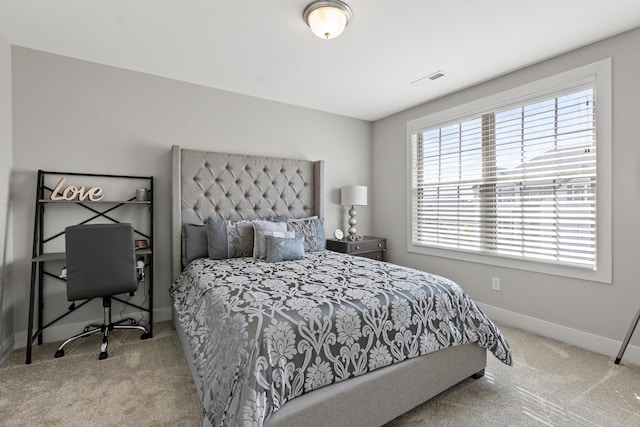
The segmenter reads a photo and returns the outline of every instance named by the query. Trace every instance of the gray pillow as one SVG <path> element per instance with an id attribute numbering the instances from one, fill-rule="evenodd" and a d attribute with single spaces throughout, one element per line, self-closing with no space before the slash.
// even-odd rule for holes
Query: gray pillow
<path id="1" fill-rule="evenodd" d="M 299 260 L 304 258 L 304 240 L 302 237 L 282 238 L 265 235 L 266 252 L 266 256 L 265 260 L 268 262 L 277 262 L 293 260 Z"/>
<path id="2" fill-rule="evenodd" d="M 316 226 L 316 232 L 317 242 L 316 251 L 326 251 L 326 241 L 324 229 L 324 218 L 315 218 L 313 221 Z"/>
<path id="3" fill-rule="evenodd" d="M 266 237 L 269 236 L 277 238 L 296 238 L 295 232 L 285 231 L 260 231 L 259 233 L 262 244 L 260 251 L 260 258 L 255 258 L 264 260 L 266 257 Z M 255 249 L 254 252 L 255 254 Z"/>
<path id="4" fill-rule="evenodd" d="M 253 256 L 253 248 L 254 234 L 252 221 L 248 220 L 231 221 L 213 217 L 208 217 L 207 222 L 208 248 L 208 256 L 212 259 L 221 259 L 241 257 L 249 257 Z"/>
<path id="5" fill-rule="evenodd" d="M 287 231 L 287 224 L 284 222 L 256 221 L 253 221 L 254 235 L 253 257 L 259 259 L 265 259 L 265 241 L 264 237 L 266 232 L 273 236 L 288 237 L 283 234 Z M 282 234 L 272 234 L 272 232 L 278 232 Z"/>
<path id="6" fill-rule="evenodd" d="M 194 259 L 206 257 L 208 256 L 208 238 L 206 225 L 190 224 L 184 224 L 182 231 L 182 266 L 184 267 L 194 260 Z"/>
<path id="7" fill-rule="evenodd" d="M 324 218 L 310 217 L 309 218 L 299 219 L 289 219 L 287 222 L 289 232 L 294 230 L 297 236 L 303 237 L 304 241 L 304 246 L 305 252 L 311 252 L 324 251 L 326 248 L 324 229 Z"/>

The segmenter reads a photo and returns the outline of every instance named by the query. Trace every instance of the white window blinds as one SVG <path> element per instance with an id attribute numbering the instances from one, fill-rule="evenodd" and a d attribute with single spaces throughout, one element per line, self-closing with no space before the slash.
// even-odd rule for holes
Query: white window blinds
<path id="1" fill-rule="evenodd" d="M 596 175 L 595 83 L 528 101 L 522 101 L 451 124 L 411 131 L 412 191 L 412 244 L 420 246 L 430 246 L 596 269 Z"/>

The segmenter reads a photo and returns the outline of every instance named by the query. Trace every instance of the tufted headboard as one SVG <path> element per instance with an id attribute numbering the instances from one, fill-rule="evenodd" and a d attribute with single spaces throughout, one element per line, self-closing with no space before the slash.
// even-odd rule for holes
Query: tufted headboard
<path id="1" fill-rule="evenodd" d="M 323 161 L 296 160 L 182 149 L 178 146 L 172 146 L 171 250 L 172 254 L 172 280 L 176 279 L 181 270 L 181 238 L 182 224 L 203 224 L 209 216 L 214 215 L 221 218 L 233 220 L 263 218 L 273 216 L 284 216 L 298 218 L 314 215 L 323 216 Z"/>

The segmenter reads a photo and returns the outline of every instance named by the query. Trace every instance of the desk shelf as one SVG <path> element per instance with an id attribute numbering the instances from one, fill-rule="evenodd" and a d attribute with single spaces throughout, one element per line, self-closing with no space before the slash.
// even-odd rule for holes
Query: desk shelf
<path id="1" fill-rule="evenodd" d="M 39 199 L 37 203 L 62 204 L 93 204 L 91 205 L 100 204 L 139 204 L 150 205 L 152 201 L 148 200 L 140 201 L 142 200 L 100 200 L 96 201 L 84 200 L 83 201 L 77 200 L 57 200 L 43 199 Z"/>
<path id="2" fill-rule="evenodd" d="M 146 241 L 146 245 L 136 250 L 136 259 L 144 259 L 146 272 L 144 278 L 148 292 L 145 307 L 117 298 L 113 299 L 147 313 L 149 336 L 153 335 L 153 176 L 147 176 L 80 173 L 70 172 L 55 172 L 38 170 L 35 204 L 35 212 L 29 309 L 26 363 L 31 364 L 32 345 L 37 338 L 37 344 L 42 344 L 44 330 L 68 315 L 75 309 L 70 308 L 45 324 L 44 313 L 45 302 L 43 289 L 45 280 L 62 280 L 58 274 L 54 274 L 45 270 L 46 263 L 51 263 L 58 266 L 65 261 L 65 252 L 45 250 L 45 246 L 64 235 L 64 227 L 71 225 L 103 222 L 110 223 L 119 223 L 118 214 L 114 211 L 123 206 L 129 206 L 134 210 L 145 208 L 148 212 L 142 215 L 143 223 L 139 224 L 129 220 L 125 221 L 133 224 L 135 237 Z M 51 196 L 55 193 L 51 180 L 78 176 L 82 179 L 95 179 L 108 184 L 113 183 L 120 187 L 124 187 L 124 192 L 134 195 L 123 194 L 122 199 L 93 201 L 89 200 L 52 200 Z M 53 207 L 62 205 L 77 206 L 82 213 L 86 210 L 88 217 L 81 221 L 70 221 L 64 225 L 56 224 L 54 232 L 51 236 L 45 238 L 45 227 L 50 228 L 45 218 L 45 206 Z M 135 198 L 136 183 L 138 188 L 142 184 L 148 191 L 148 196 L 143 201 Z M 85 304 L 88 300 L 79 304 L 76 309 Z"/>
<path id="3" fill-rule="evenodd" d="M 61 261 L 65 261 L 65 252 L 52 252 L 50 253 L 44 253 L 36 257 L 31 260 L 33 262 L 40 262 Z M 137 249 L 135 252 L 136 256 L 147 256 L 152 254 L 151 249 Z"/>

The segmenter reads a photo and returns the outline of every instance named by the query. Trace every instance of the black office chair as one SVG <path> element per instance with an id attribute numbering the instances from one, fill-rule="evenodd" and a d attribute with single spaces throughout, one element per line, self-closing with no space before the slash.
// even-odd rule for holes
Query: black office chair
<path id="1" fill-rule="evenodd" d="M 56 358 L 64 356 L 64 346 L 77 339 L 101 332 L 103 336 L 99 357 L 100 361 L 107 358 L 108 334 L 115 329 L 138 329 L 144 332 L 140 339 L 149 338 L 149 332 L 142 326 L 138 325 L 134 319 L 128 318 L 113 323 L 111 319 L 111 297 L 118 294 L 136 292 L 138 284 L 133 228 L 131 224 L 118 223 L 116 224 L 98 224 L 69 226 L 65 229 L 67 284 L 67 296 L 69 301 L 84 300 L 98 297 L 102 298 L 104 310 L 104 321 L 102 325 L 92 324 L 84 328 L 83 332 L 64 341 L 58 348 L 55 354 Z"/>

